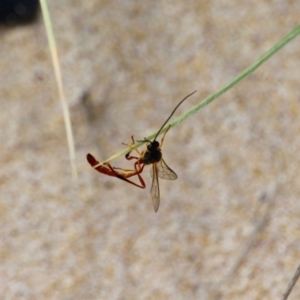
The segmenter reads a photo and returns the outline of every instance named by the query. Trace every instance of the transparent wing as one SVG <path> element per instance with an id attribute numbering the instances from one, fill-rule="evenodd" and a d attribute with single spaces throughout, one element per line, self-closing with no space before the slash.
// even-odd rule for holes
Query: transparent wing
<path id="1" fill-rule="evenodd" d="M 174 180 L 177 179 L 177 174 L 170 168 L 168 166 L 162 158 L 160 161 L 156 163 L 156 168 L 158 175 L 159 178 L 170 180 Z M 153 177 L 153 167 L 151 170 L 151 177 Z"/>
<path id="2" fill-rule="evenodd" d="M 151 193 L 152 200 L 155 213 L 156 212 L 157 212 L 159 208 L 160 202 L 160 194 L 158 178 L 158 174 L 157 163 L 153 163 L 151 171 L 152 180 Z"/>

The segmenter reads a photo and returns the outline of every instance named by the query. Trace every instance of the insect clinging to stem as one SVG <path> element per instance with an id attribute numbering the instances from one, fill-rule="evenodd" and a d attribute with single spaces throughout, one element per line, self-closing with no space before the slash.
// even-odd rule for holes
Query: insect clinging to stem
<path id="1" fill-rule="evenodd" d="M 158 211 L 160 203 L 160 191 L 158 178 L 173 180 L 177 179 L 177 175 L 165 162 L 162 157 L 162 153 L 161 151 L 166 134 L 171 127 L 171 125 L 168 126 L 162 138 L 160 144 L 156 139 L 177 109 L 185 100 L 197 91 L 194 91 L 179 102 L 170 115 L 160 128 L 152 141 L 145 138 L 139 142 L 147 142 L 147 148 L 141 152 L 137 149 L 133 149 L 138 153 L 139 156 L 131 156 L 131 151 L 124 156 L 128 160 L 135 160 L 134 166 L 134 170 L 131 170 L 113 167 L 109 163 L 101 164 L 90 154 L 87 154 L 87 159 L 91 166 L 101 173 L 106 175 L 115 177 L 141 188 L 145 188 L 146 186 L 144 181 L 140 174 L 141 174 L 146 164 L 147 165 L 152 165 L 151 171 L 152 183 L 150 192 L 155 213 Z M 139 184 L 127 179 L 133 176 L 138 176 Z M 134 136 L 130 137 L 132 141 L 131 145 L 123 144 L 132 147 L 135 143 Z"/>

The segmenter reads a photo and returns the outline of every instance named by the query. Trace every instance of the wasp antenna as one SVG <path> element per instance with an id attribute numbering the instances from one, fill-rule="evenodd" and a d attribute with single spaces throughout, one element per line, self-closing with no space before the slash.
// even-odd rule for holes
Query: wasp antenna
<path id="1" fill-rule="evenodd" d="M 167 123 L 173 115 L 179 106 L 188 98 L 192 95 L 198 91 L 196 89 L 195 91 L 186 96 L 184 99 L 179 102 L 179 103 L 174 109 L 170 115 L 167 119 L 163 124 L 157 133 L 153 141 L 154 142 L 160 133 L 163 128 Z"/>

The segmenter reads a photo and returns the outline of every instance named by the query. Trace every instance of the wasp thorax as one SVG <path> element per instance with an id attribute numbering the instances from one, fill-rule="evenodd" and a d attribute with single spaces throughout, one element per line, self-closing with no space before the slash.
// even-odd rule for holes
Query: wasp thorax
<path id="1" fill-rule="evenodd" d="M 149 165 L 147 164 L 152 164 L 160 161 L 162 157 L 162 154 L 160 149 L 159 148 L 159 142 L 155 141 L 154 141 L 147 145 L 147 151 L 145 151 L 143 159 L 144 164 Z"/>

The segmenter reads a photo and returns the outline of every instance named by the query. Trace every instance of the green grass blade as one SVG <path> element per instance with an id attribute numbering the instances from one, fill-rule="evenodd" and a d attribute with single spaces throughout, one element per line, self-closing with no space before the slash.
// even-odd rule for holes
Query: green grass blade
<path id="1" fill-rule="evenodd" d="M 240 74 L 214 94 L 211 95 L 195 106 L 185 113 L 175 119 L 171 122 L 165 125 L 165 127 L 161 130 L 160 134 L 164 133 L 169 126 L 173 127 L 174 126 L 183 121 L 216 99 L 231 88 L 237 84 L 246 77 L 252 73 L 261 65 L 270 58 L 282 48 L 286 45 L 298 35 L 300 34 L 300 25 L 299 25 L 276 44 L 269 50 L 265 53 L 254 63 L 242 72 Z M 136 142 L 131 148 L 127 148 L 116 154 L 107 159 L 101 163 L 99 165 L 110 161 L 124 155 L 133 149 L 140 147 L 145 142 Z M 156 132 L 147 137 L 148 140 L 152 140 L 156 136 L 157 132 Z"/>
<path id="2" fill-rule="evenodd" d="M 65 97 L 64 92 L 60 65 L 58 57 L 57 49 L 53 32 L 50 16 L 46 0 L 40 0 L 43 17 L 50 49 L 53 65 L 59 93 L 59 97 L 61 101 L 66 131 L 69 151 L 71 167 L 72 176 L 75 181 L 77 178 L 77 171 L 75 159 L 75 149 L 73 136 L 69 110 Z"/>

